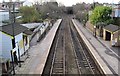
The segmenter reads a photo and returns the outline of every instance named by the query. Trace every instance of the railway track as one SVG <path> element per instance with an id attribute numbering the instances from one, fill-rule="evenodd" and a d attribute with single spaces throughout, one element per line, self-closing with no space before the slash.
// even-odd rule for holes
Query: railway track
<path id="1" fill-rule="evenodd" d="M 60 28 L 60 29 L 58 33 L 59 37 L 57 39 L 55 49 L 53 56 L 52 64 L 50 72 L 50 76 L 51 76 L 55 74 L 63 74 L 61 75 L 65 74 L 65 46 L 64 37 L 64 33 L 62 33 L 62 30 L 65 28 L 61 27 Z"/>
<path id="2" fill-rule="evenodd" d="M 97 68 L 93 60 L 88 52 L 88 49 L 87 51 L 86 47 L 83 42 L 81 38 L 79 37 L 77 32 L 75 28 L 72 23 L 71 21 L 70 23 L 70 29 L 72 41 L 74 50 L 75 53 L 77 58 L 76 61 L 78 65 L 80 75 L 81 74 L 94 74 L 92 75 L 98 74 L 99 76 L 100 73 Z"/>
<path id="3" fill-rule="evenodd" d="M 51 49 L 50 53 L 47 60 L 45 68 L 43 74 L 43 76 L 47 75 L 46 74 L 51 76 L 54 75 L 65 75 L 63 76 L 71 74 L 74 75 L 72 74 L 81 75 L 90 75 L 94 76 L 98 75 L 102 76 L 100 74 L 100 72 L 91 56 L 88 51 L 87 47 L 86 46 L 82 40 L 78 33 L 73 25 L 71 20 L 70 17 L 65 17 L 67 18 L 64 18 L 58 30 L 52 46 Z"/>

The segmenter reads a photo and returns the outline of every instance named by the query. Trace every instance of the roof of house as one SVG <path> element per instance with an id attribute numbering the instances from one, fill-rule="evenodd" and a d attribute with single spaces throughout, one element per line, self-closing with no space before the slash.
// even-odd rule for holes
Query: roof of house
<path id="1" fill-rule="evenodd" d="M 120 30 L 120 27 L 112 24 L 110 24 L 106 26 L 103 28 L 109 31 L 114 32 Z"/>
<path id="2" fill-rule="evenodd" d="M 9 24 L 9 25 L 0 26 L 0 31 L 4 32 L 4 33 L 8 34 L 8 35 L 15 36 L 29 29 L 28 28 L 17 23 L 15 25 Z M 13 33 L 13 30 L 14 30 L 14 33 Z M 14 27 L 13 26 L 14 26 Z M 13 29 L 14 28 L 14 29 Z"/>
<path id="3" fill-rule="evenodd" d="M 33 33 L 33 32 L 29 30 L 25 30 L 24 33 L 28 35 L 34 34 Z"/>
<path id="4" fill-rule="evenodd" d="M 30 29 L 33 28 L 35 28 L 41 25 L 42 27 L 42 23 L 28 23 L 24 24 L 21 24 L 21 25 L 26 27 Z"/>

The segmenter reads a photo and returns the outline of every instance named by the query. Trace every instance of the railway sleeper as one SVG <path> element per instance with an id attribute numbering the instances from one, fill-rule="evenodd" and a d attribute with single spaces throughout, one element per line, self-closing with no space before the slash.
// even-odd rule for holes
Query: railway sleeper
<path id="1" fill-rule="evenodd" d="M 86 67 L 86 69 L 90 69 L 90 67 Z"/>
<path id="2" fill-rule="evenodd" d="M 89 67 L 89 65 L 87 64 L 83 65 L 86 67 Z"/>
<path id="3" fill-rule="evenodd" d="M 91 74 L 91 71 L 90 70 L 85 68 L 81 68 L 81 74 Z"/>
<path id="4" fill-rule="evenodd" d="M 55 62 L 63 62 L 63 59 L 56 59 Z"/>
<path id="5" fill-rule="evenodd" d="M 63 68 L 63 64 L 59 63 L 55 63 L 54 66 L 54 67 L 59 68 Z"/>
<path id="6" fill-rule="evenodd" d="M 87 66 L 87 67 L 84 68 L 89 69 L 91 68 Z"/>
<path id="7" fill-rule="evenodd" d="M 55 64 L 63 64 L 63 60 L 61 63 L 61 61 L 57 61 L 57 63 L 55 60 Z"/>
<path id="8" fill-rule="evenodd" d="M 87 59 L 83 58 L 84 61 L 87 61 L 85 60 Z"/>
<path id="9" fill-rule="evenodd" d="M 87 63 L 87 61 L 83 60 L 80 62 Z"/>
<path id="10" fill-rule="evenodd" d="M 86 62 L 82 62 L 85 64 L 83 65 L 88 65 L 88 63 Z"/>
<path id="11" fill-rule="evenodd" d="M 63 68 L 54 68 L 54 70 L 63 70 Z"/>
<path id="12" fill-rule="evenodd" d="M 53 69 L 53 73 L 58 74 L 59 73 L 63 74 L 63 69 Z"/>
<path id="13" fill-rule="evenodd" d="M 54 58 L 57 60 L 63 60 L 63 57 L 59 56 Z"/>
<path id="14" fill-rule="evenodd" d="M 55 76 L 57 75 L 55 74 L 59 75 L 63 75 L 63 73 L 51 73 Z"/>

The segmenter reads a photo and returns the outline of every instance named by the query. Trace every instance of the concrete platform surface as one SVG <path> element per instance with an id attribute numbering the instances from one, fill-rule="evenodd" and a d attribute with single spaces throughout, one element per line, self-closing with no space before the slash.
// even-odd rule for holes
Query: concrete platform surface
<path id="1" fill-rule="evenodd" d="M 27 59 L 26 60 L 23 64 L 22 62 L 22 66 L 17 68 L 16 69 L 16 74 L 42 74 L 44 67 L 47 59 L 48 53 L 49 55 L 50 48 L 52 44 L 54 38 L 57 30 L 62 20 L 63 19 L 58 19 L 51 29 L 46 36 L 41 42 L 34 46 L 30 47 L 29 52 L 29 58 Z"/>
<path id="2" fill-rule="evenodd" d="M 119 69 L 119 64 L 120 64 L 119 60 L 115 55 L 114 53 L 109 50 L 104 46 L 103 47 L 102 43 L 99 42 L 93 35 L 94 34 L 91 34 L 88 30 L 84 28 L 82 24 L 77 21 L 77 20 L 74 19 L 72 20 L 79 33 L 89 48 L 94 57 L 94 59 L 95 57 L 100 66 L 103 70 L 105 74 L 119 74 L 120 75 L 119 71 L 118 67 Z"/>

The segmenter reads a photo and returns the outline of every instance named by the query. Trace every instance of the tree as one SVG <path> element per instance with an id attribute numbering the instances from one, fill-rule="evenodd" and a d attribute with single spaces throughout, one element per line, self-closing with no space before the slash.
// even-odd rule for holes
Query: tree
<path id="1" fill-rule="evenodd" d="M 83 23 L 84 27 L 85 25 L 88 20 L 88 15 L 89 15 L 88 11 L 91 10 L 91 5 L 89 3 L 87 4 L 83 2 L 84 3 L 78 3 L 75 5 L 73 5 L 73 11 L 76 18 L 82 23 Z"/>
<path id="2" fill-rule="evenodd" d="M 99 22 L 103 22 L 107 24 L 114 22 L 113 21 L 110 16 L 112 12 L 112 8 L 105 6 L 99 6 L 95 7 L 95 8 L 90 16 L 90 22 L 95 25 Z"/>
<path id="3" fill-rule="evenodd" d="M 33 6 L 24 6 L 20 8 L 20 13 L 22 16 L 22 22 L 25 23 L 32 22 L 36 22 L 40 21 L 40 15 Z"/>
<path id="4" fill-rule="evenodd" d="M 75 14 L 76 16 L 76 17 L 79 21 L 85 25 L 87 21 L 87 14 L 89 14 L 85 11 L 79 11 Z"/>
<path id="5" fill-rule="evenodd" d="M 73 8 L 74 15 L 75 14 L 79 12 L 77 11 L 83 11 L 87 10 L 87 11 L 91 10 L 91 4 L 87 3 L 89 4 L 87 4 L 83 2 L 84 3 L 77 3 L 77 4 L 72 6 Z"/>
<path id="6" fill-rule="evenodd" d="M 61 16 L 62 9 L 59 7 L 57 2 L 45 2 L 41 5 L 38 3 L 34 5 L 36 7 L 37 11 L 41 13 L 42 20 L 43 19 L 50 18 L 55 19 L 59 18 L 60 14 Z"/>

